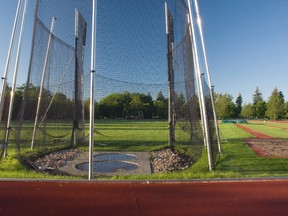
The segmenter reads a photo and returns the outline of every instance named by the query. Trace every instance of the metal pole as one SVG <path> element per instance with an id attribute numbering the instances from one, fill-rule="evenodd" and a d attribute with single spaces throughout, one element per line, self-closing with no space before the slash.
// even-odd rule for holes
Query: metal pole
<path id="1" fill-rule="evenodd" d="M 175 123 L 174 102 L 174 75 L 173 54 L 174 41 L 173 28 L 173 20 L 169 14 L 169 13 L 166 1 L 165 3 L 165 7 L 166 27 L 167 49 L 167 53 L 168 71 L 168 97 L 169 101 L 168 108 L 169 115 L 168 113 L 169 133 L 168 138 L 170 147 L 173 148 L 173 147 L 175 140 Z"/>
<path id="2" fill-rule="evenodd" d="M 42 92 L 43 90 L 46 73 L 48 62 L 52 37 L 52 36 L 54 33 L 54 25 L 56 18 L 54 17 L 53 16 L 50 29 L 50 33 L 49 37 L 48 42 L 46 53 L 43 70 L 42 73 L 42 77 L 39 94 L 38 99 L 36 114 L 35 119 L 33 132 L 31 146 L 31 150 L 33 150 L 35 138 L 36 136 L 37 124 L 39 116 L 40 107 L 42 98 Z"/>
<path id="3" fill-rule="evenodd" d="M 4 107 L 5 99 L 5 94 L 7 82 L 7 79 L 9 72 L 11 57 L 14 44 L 16 29 L 17 23 L 18 25 L 18 21 L 20 10 L 20 8 L 22 0 L 19 0 L 18 3 L 15 18 L 13 27 L 12 34 L 10 41 L 6 63 L 4 74 L 4 75 L 5 76 L 1 77 L 2 81 L 2 85 L 0 101 L 0 122 L 2 119 L 2 115 Z"/>
<path id="4" fill-rule="evenodd" d="M 96 41 L 96 24 L 97 4 L 97 0 L 93 0 L 92 13 L 92 24 L 91 53 L 91 63 L 90 68 L 91 66 L 90 75 L 90 120 L 89 125 L 90 123 L 89 134 L 89 166 L 88 179 L 91 180 L 93 175 L 93 158 L 94 138 L 94 81 L 95 65 L 95 61 Z"/>
<path id="5" fill-rule="evenodd" d="M 206 49 L 202 27 L 201 17 L 200 16 L 200 12 L 197 0 L 194 0 L 195 4 L 196 15 L 197 17 L 197 21 L 199 29 L 201 40 L 203 52 L 207 74 L 208 81 L 210 92 L 212 106 L 214 121 L 215 126 L 218 145 L 218 150 L 221 155 L 221 145 L 220 141 L 219 130 L 217 120 L 216 109 L 215 111 L 214 97 L 213 88 L 211 83 L 210 72 L 210 68 L 208 62 L 207 54 Z"/>
<path id="6" fill-rule="evenodd" d="M 201 135 L 203 135 L 203 139 L 205 148 L 208 146 L 206 146 L 207 144 L 205 130 L 204 123 L 203 110 L 202 106 L 201 99 L 200 85 L 199 80 L 197 72 L 196 75 L 196 84 L 197 88 L 198 92 L 197 90 L 199 101 L 200 114 L 201 122 L 201 126 L 203 134 Z M 194 62 L 194 67 L 195 71 L 197 70 L 196 69 L 195 65 L 197 61 L 195 55 L 195 54 L 192 46 L 193 60 L 195 63 Z M 188 12 L 187 16 L 188 24 L 192 21 L 190 21 L 190 16 Z M 190 36 L 192 35 L 192 31 L 190 26 L 189 31 L 190 29 Z"/>
<path id="7" fill-rule="evenodd" d="M 209 133 L 208 121 L 206 107 L 205 101 L 203 88 L 202 75 L 200 71 L 199 58 L 197 45 L 193 20 L 192 12 L 191 8 L 191 4 L 190 0 L 186 0 L 188 1 L 189 14 L 190 18 L 190 25 L 192 33 L 192 38 L 191 36 L 192 44 L 192 50 L 195 55 L 195 61 L 196 59 L 195 65 L 195 69 L 197 73 L 199 81 L 200 88 L 199 88 L 201 96 L 199 99 L 201 104 L 202 104 L 203 114 L 204 124 L 206 139 L 207 145 L 206 143 L 207 148 L 208 160 L 209 170 L 212 171 L 213 169 L 213 161 L 211 149 L 211 143 Z"/>
<path id="8" fill-rule="evenodd" d="M 22 40 L 23 33 L 24 29 L 24 25 L 26 16 L 26 12 L 27 8 L 28 0 L 25 0 L 23 12 L 19 38 L 17 51 L 16 58 L 14 73 L 12 87 L 10 98 L 10 103 L 9 108 L 8 119 L 6 127 L 5 138 L 5 142 L 4 157 L 6 157 L 7 151 L 8 146 L 9 134 L 11 127 L 11 122 L 13 110 L 14 100 L 16 84 L 19 63 L 21 50 Z"/>
<path id="9" fill-rule="evenodd" d="M 73 123 L 72 136 L 71 145 L 74 144 L 72 145 L 76 146 L 77 136 L 76 132 L 77 128 L 76 127 L 77 121 L 76 116 L 78 100 L 77 94 L 78 84 L 78 61 L 77 63 L 78 55 L 78 42 L 79 34 L 78 36 L 79 17 L 79 13 L 77 9 L 75 9 L 75 45 L 74 50 L 75 48 L 74 55 L 75 62 L 74 81 L 74 119 Z"/>

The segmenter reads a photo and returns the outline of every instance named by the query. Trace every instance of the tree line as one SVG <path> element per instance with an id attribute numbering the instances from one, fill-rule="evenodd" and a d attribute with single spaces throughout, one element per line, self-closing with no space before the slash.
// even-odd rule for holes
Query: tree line
<path id="1" fill-rule="evenodd" d="M 230 94 L 215 94 L 214 98 L 215 100 L 215 107 L 218 119 L 235 118 L 258 119 L 272 119 L 270 120 L 287 119 L 288 117 L 288 101 L 285 102 L 284 96 L 282 92 L 277 89 L 277 87 L 273 90 L 270 96 L 267 101 L 264 100 L 260 91 L 258 87 L 257 87 L 253 95 L 253 103 L 247 103 L 243 104 L 243 99 L 240 92 L 234 103 L 233 98 Z"/>
<path id="2" fill-rule="evenodd" d="M 154 118 L 161 119 L 168 119 L 168 100 L 161 91 L 157 95 L 155 101 L 150 94 L 122 92 L 124 93 L 112 93 L 102 98 L 99 102 L 95 102 L 95 118 L 100 119 L 115 119 L 119 118 L 128 119 L 150 119 Z M 60 92 L 52 93 L 43 89 L 40 112 L 40 116 L 45 116 L 46 119 L 65 120 L 73 119 L 75 111 L 75 100 L 68 97 L 64 94 Z M 26 98 L 24 116 L 24 120 L 34 120 L 35 118 L 40 88 L 38 87 L 30 86 Z M 23 101 L 25 89 L 25 85 L 21 85 L 15 92 L 14 104 L 12 120 L 16 119 L 19 113 Z M 8 85 L 6 91 L 5 107 L 3 113 L 3 119 L 7 119 L 8 113 L 11 88 Z M 84 117 L 89 120 L 90 99 L 88 98 L 83 101 L 84 109 Z M 182 104 L 186 103 L 183 94 L 181 97 L 177 97 L 178 101 L 182 98 Z"/>
<path id="3" fill-rule="evenodd" d="M 168 99 L 164 97 L 163 93 L 160 91 L 157 96 L 155 101 L 149 93 L 145 94 L 141 93 L 132 93 L 128 92 L 118 93 L 114 93 L 110 94 L 103 98 L 99 102 L 95 102 L 95 117 L 103 119 L 115 119 L 119 118 L 128 119 L 139 119 L 143 118 L 148 119 L 156 118 L 161 119 L 167 119 L 168 115 Z M 90 101 L 88 99 L 85 103 L 85 113 L 89 111 L 89 105 Z"/>
<path id="4" fill-rule="evenodd" d="M 149 94 L 124 92 L 122 93 L 112 93 L 102 98 L 99 102 L 95 102 L 95 118 L 108 119 L 115 119 L 119 118 L 128 119 L 137 119 L 141 118 L 150 119 L 168 119 L 168 100 L 160 90 L 155 99 Z M 229 94 L 214 94 L 215 106 L 216 112 L 218 119 L 237 118 L 258 119 L 262 119 L 266 118 L 275 120 L 288 118 L 288 101 L 285 101 L 283 93 L 276 88 L 272 92 L 267 101 L 263 100 L 262 94 L 257 86 L 253 96 L 253 102 L 243 104 L 243 100 L 241 94 L 233 102 L 233 97 Z M 74 100 L 69 98 L 63 93 L 57 93 L 53 94 L 48 91 L 43 91 L 43 101 L 53 101 L 49 108 L 46 118 L 49 119 L 63 119 L 61 120 L 73 119 L 74 109 Z M 34 121 L 39 92 L 39 87 L 30 86 L 26 100 L 26 109 L 24 115 L 24 119 Z M 15 96 L 13 114 L 12 120 L 15 120 L 19 112 L 24 94 L 25 84 L 16 89 Z M 175 99 L 174 103 L 178 113 L 182 116 L 186 115 L 187 103 L 185 97 L 181 95 L 175 95 Z M 87 120 L 89 117 L 90 100 L 88 97 L 84 102 L 84 115 Z M 5 108 L 3 113 L 4 119 L 8 112 L 8 103 L 5 103 Z M 6 97 L 8 102 L 11 88 L 7 85 Z"/>

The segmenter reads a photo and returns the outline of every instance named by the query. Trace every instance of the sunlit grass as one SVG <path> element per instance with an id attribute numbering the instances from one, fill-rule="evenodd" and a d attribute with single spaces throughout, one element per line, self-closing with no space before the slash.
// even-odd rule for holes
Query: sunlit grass
<path id="1" fill-rule="evenodd" d="M 165 174 L 155 174 L 143 176 L 137 176 L 133 175 L 127 176 L 116 176 L 107 179 L 134 180 L 177 180 L 200 179 L 225 178 L 267 177 L 278 176 L 288 176 L 288 159 L 274 158 L 263 158 L 258 156 L 243 140 L 245 138 L 251 138 L 254 136 L 238 127 L 233 124 L 219 124 L 222 144 L 222 154 L 217 163 L 214 171 L 210 172 L 208 166 L 207 151 L 203 146 L 202 157 L 189 168 L 185 170 L 177 172 Z M 144 151 L 148 152 L 167 147 L 168 131 L 167 121 L 110 121 L 96 121 L 95 128 L 95 151 Z M 14 144 L 9 147 L 9 153 L 8 157 L 0 162 L 0 178 L 23 178 L 46 179 L 74 179 L 78 177 L 56 176 L 43 173 L 38 173 L 28 168 L 18 161 L 14 149 Z M 245 125 L 263 133 L 269 132 L 269 134 L 278 137 L 287 138 L 283 130 L 276 128 L 254 123 Z M 176 145 L 177 149 L 184 153 L 190 150 L 186 146 Z M 84 141 L 81 145 L 81 150 L 88 151 L 88 142 Z M 27 158 L 30 154 L 30 147 L 28 144 L 23 151 Z M 52 147 L 47 150 L 54 151 Z"/>
<path id="2" fill-rule="evenodd" d="M 245 124 L 245 126 L 254 130 L 258 132 L 263 133 L 270 136 L 274 138 L 288 138 L 288 125 L 281 123 L 270 122 L 266 123 L 252 121 L 254 122 L 247 124 Z M 272 126 L 274 127 L 271 127 Z"/>

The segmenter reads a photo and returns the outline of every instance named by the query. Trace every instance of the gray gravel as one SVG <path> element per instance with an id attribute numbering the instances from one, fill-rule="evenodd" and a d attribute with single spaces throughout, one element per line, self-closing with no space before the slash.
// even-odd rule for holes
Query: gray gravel
<path id="1" fill-rule="evenodd" d="M 67 164 L 68 161 L 71 161 L 77 157 L 83 152 L 77 149 L 67 149 L 69 150 L 64 150 L 56 152 L 49 154 L 37 159 L 38 160 L 34 161 L 34 167 L 36 167 L 40 170 L 43 171 L 48 170 L 52 170 L 57 169 Z"/>
<path id="2" fill-rule="evenodd" d="M 189 167 L 193 164 L 193 161 L 187 156 L 178 152 L 178 151 L 170 149 L 161 149 L 163 150 L 151 152 L 152 157 L 151 161 L 152 167 L 154 173 L 167 173 L 176 171 L 183 170 Z"/>

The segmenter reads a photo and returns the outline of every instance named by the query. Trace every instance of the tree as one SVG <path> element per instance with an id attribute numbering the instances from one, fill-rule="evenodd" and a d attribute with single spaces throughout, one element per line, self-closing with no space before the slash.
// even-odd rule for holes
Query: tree
<path id="1" fill-rule="evenodd" d="M 281 101 L 281 103 L 285 104 L 283 103 L 285 103 L 284 95 L 282 91 L 279 91 L 279 97 Z"/>
<path id="2" fill-rule="evenodd" d="M 154 111 L 155 112 L 153 103 L 153 99 L 150 93 L 149 94 L 149 91 L 147 95 L 143 94 L 140 95 L 140 97 L 144 107 L 143 108 L 144 117 L 150 119 L 152 119 L 153 115 Z"/>
<path id="3" fill-rule="evenodd" d="M 100 115 L 105 118 L 122 118 L 123 114 L 124 111 L 128 110 L 130 102 L 131 102 L 131 94 L 127 92 L 123 92 L 125 93 L 113 93 L 101 99 L 99 103 Z"/>
<path id="4" fill-rule="evenodd" d="M 183 118 L 187 116 L 187 105 L 186 100 L 183 94 L 181 92 L 179 95 L 175 93 L 174 96 L 174 108 L 175 112 L 177 115 L 182 117 Z"/>
<path id="5" fill-rule="evenodd" d="M 257 118 L 261 118 L 260 119 L 265 117 L 266 110 L 267 110 L 266 106 L 266 102 L 264 101 L 258 101 L 258 102 L 255 107 L 255 113 Z"/>
<path id="6" fill-rule="evenodd" d="M 262 94 L 259 89 L 258 86 L 257 87 L 254 94 L 253 95 L 253 105 L 256 105 L 259 101 L 263 101 Z"/>
<path id="7" fill-rule="evenodd" d="M 144 107 L 144 105 L 142 101 L 140 96 L 142 95 L 139 94 L 132 94 L 131 96 L 131 100 L 129 104 L 129 111 L 134 112 L 140 111 L 140 110 L 142 111 Z"/>
<path id="8" fill-rule="evenodd" d="M 253 104 L 249 103 L 250 104 L 245 104 L 242 109 L 241 113 L 241 117 L 242 116 L 245 118 L 250 119 L 255 117 L 255 108 Z"/>
<path id="9" fill-rule="evenodd" d="M 24 116 L 24 119 L 29 120 L 33 120 L 35 119 L 36 111 L 38 100 L 39 93 L 40 89 L 39 87 L 35 87 L 32 85 L 30 85 L 28 91 L 26 100 L 26 104 Z"/>
<path id="10" fill-rule="evenodd" d="M 25 87 L 23 84 L 22 86 L 18 87 L 17 88 L 15 91 L 14 101 L 13 108 L 12 120 L 15 120 L 17 116 L 19 113 L 21 106 L 23 98 Z M 6 100 L 9 101 L 11 100 Z"/>
<path id="11" fill-rule="evenodd" d="M 87 98 L 84 102 L 84 117 L 87 121 L 90 117 L 90 98 Z M 94 105 L 94 118 L 96 119 L 100 118 L 100 116 L 99 103 L 95 102 Z"/>
<path id="12" fill-rule="evenodd" d="M 268 118 L 273 119 L 273 120 L 282 118 L 284 115 L 284 101 L 283 94 L 280 94 L 280 93 L 277 88 L 275 88 L 272 93 L 268 100 L 267 105 L 267 109 L 266 114 Z"/>
<path id="13" fill-rule="evenodd" d="M 168 99 L 165 98 L 161 90 L 157 95 L 156 99 L 153 104 L 155 110 L 154 117 L 162 119 L 167 119 L 168 117 Z"/>
<path id="14" fill-rule="evenodd" d="M 167 119 L 168 117 L 168 100 L 163 100 L 165 101 L 160 100 L 156 100 L 154 103 L 155 109 L 155 115 L 156 115 L 155 117 L 162 119 Z"/>
<path id="15" fill-rule="evenodd" d="M 215 107 L 217 116 L 222 119 L 227 118 L 232 118 L 234 115 L 235 105 L 232 100 L 233 98 L 231 95 L 227 94 L 220 94 L 216 96 L 215 101 Z"/>
<path id="16" fill-rule="evenodd" d="M 284 115 L 283 118 L 287 119 L 288 117 L 288 101 L 284 103 L 283 108 Z"/>
<path id="17" fill-rule="evenodd" d="M 235 117 L 240 117 L 242 109 L 242 105 L 243 101 L 242 96 L 239 92 L 239 94 L 236 100 L 235 105 Z"/>
<path id="18" fill-rule="evenodd" d="M 161 90 L 157 95 L 156 100 L 163 101 L 165 100 L 165 98 Z"/>
<path id="19" fill-rule="evenodd" d="M 48 119 L 56 119 L 61 120 L 59 119 L 65 120 L 74 118 L 73 117 L 73 109 L 74 109 L 72 101 L 68 99 L 66 95 L 60 92 L 56 92 L 58 93 L 55 93 L 53 101 L 49 110 L 48 111 L 48 116 L 47 114 Z M 49 102 L 50 104 L 50 99 Z M 52 98 L 51 99 L 52 101 Z"/>
<path id="20" fill-rule="evenodd" d="M 109 95 L 108 95 L 100 100 L 99 105 L 97 109 L 99 108 L 99 116 L 103 118 L 121 118 L 125 117 L 125 118 L 130 114 L 134 116 L 135 115 L 139 115 L 137 114 L 141 111 L 142 112 L 145 118 L 152 118 L 154 111 L 153 99 L 152 98 L 150 94 L 134 93 L 125 92 L 123 93 L 113 93 Z M 159 99 L 163 99 L 160 93 Z M 166 99 L 162 100 L 158 100 L 163 102 L 164 103 Z"/>

